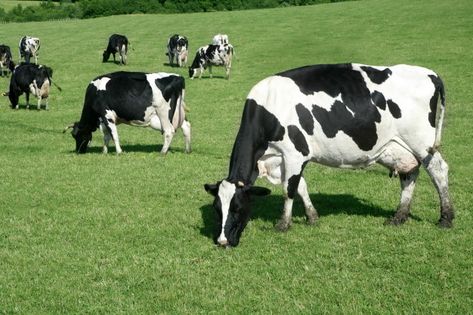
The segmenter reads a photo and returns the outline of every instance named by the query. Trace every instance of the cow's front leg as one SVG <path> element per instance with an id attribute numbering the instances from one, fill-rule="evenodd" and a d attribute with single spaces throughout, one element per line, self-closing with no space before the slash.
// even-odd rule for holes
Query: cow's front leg
<path id="1" fill-rule="evenodd" d="M 209 64 L 208 69 L 209 67 L 209 75 L 211 79 L 213 77 L 212 70 L 212 65 Z"/>
<path id="2" fill-rule="evenodd" d="M 37 99 L 37 110 L 40 110 L 41 106 L 41 101 L 42 99 L 40 95 Z"/>
<path id="3" fill-rule="evenodd" d="M 109 128 L 103 123 L 101 123 L 100 126 L 100 130 L 102 131 L 103 135 L 103 142 L 104 140 L 103 149 L 102 151 L 104 155 L 108 153 L 108 148 L 109 142 L 112 138 L 111 133 L 110 135 Z"/>
<path id="4" fill-rule="evenodd" d="M 27 92 L 25 96 L 26 100 L 26 108 L 29 109 L 29 96 L 30 96 L 28 92 Z"/>
<path id="5" fill-rule="evenodd" d="M 109 118 L 104 117 L 102 118 L 103 124 L 106 126 L 103 128 L 104 136 L 104 145 L 108 145 L 109 138 L 107 142 L 106 141 L 105 134 L 109 133 L 107 134 L 113 139 L 116 149 L 116 151 L 117 155 L 122 153 L 123 151 L 121 147 L 119 142 L 119 138 L 116 124 L 114 120 Z"/>

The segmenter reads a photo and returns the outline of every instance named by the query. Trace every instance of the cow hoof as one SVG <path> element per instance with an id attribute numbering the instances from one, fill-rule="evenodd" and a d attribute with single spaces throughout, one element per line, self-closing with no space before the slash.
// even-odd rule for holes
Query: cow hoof
<path id="1" fill-rule="evenodd" d="M 407 216 L 397 217 L 399 216 L 394 216 L 394 217 L 387 219 L 384 224 L 387 225 L 391 225 L 398 226 L 404 224 L 407 220 Z"/>
<path id="2" fill-rule="evenodd" d="M 306 216 L 306 223 L 309 225 L 315 225 L 316 221 L 317 223 L 318 217 L 317 215 L 313 216 Z"/>
<path id="3" fill-rule="evenodd" d="M 285 232 L 289 229 L 291 224 L 285 220 L 279 220 L 277 224 L 275 225 L 275 229 L 280 232 Z"/>
<path id="4" fill-rule="evenodd" d="M 442 219 L 442 218 L 438 221 L 437 225 L 441 228 L 452 228 L 453 226 L 453 222 L 451 220 L 447 219 Z"/>

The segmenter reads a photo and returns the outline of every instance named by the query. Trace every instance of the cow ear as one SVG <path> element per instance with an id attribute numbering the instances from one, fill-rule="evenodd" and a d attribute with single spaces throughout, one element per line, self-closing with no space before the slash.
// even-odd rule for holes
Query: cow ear
<path id="1" fill-rule="evenodd" d="M 271 192 L 271 190 L 267 188 L 263 187 L 255 186 L 251 186 L 249 190 L 250 194 L 256 196 L 265 196 L 270 194 Z"/>
<path id="2" fill-rule="evenodd" d="M 214 197 L 217 196 L 218 192 L 218 183 L 216 184 L 205 184 L 204 187 L 207 192 L 208 193 L 214 196 Z"/>

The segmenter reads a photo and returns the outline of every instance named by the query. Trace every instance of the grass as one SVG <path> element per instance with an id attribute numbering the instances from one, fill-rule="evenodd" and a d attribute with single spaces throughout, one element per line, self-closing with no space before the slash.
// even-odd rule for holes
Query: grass
<path id="1" fill-rule="evenodd" d="M 473 8 L 469 0 L 435 1 L 380 0 L 278 9 L 178 15 L 131 15 L 96 19 L 1 25 L 0 40 L 11 47 L 16 60 L 18 39 L 25 34 L 41 37 L 40 62 L 53 67 L 55 80 L 64 90 L 52 89 L 49 111 L 11 110 L 7 98 L 0 99 L 0 313 L 191 313 L 352 313 L 469 314 L 473 306 L 472 213 L 471 147 L 473 113 L 471 19 Z M 378 167 L 357 171 L 344 171 L 311 164 L 305 171 L 311 196 L 322 217 L 316 227 L 305 226 L 302 203 L 296 200 L 294 224 L 288 232 L 280 235 L 273 228 L 283 206 L 281 190 L 262 181 L 257 182 L 273 189 L 272 195 L 254 201 L 254 214 L 237 249 L 221 251 L 212 244 L 213 217 L 212 200 L 204 191 L 203 183 L 212 183 L 226 176 L 229 157 L 247 92 L 256 82 L 271 74 L 302 65 L 351 61 L 377 65 L 404 63 L 422 65 L 439 72 L 447 87 L 447 115 L 441 151 L 450 166 L 450 185 L 457 216 L 453 230 L 441 230 L 434 225 L 439 216 L 437 195 L 426 173 L 422 171 L 416 190 L 411 220 L 401 227 L 385 227 L 382 222 L 393 213 L 399 198 L 399 180 L 389 178 L 387 170 Z M 187 77 L 186 69 L 169 68 L 164 54 L 167 37 L 177 32 L 189 36 L 192 51 L 209 42 L 215 33 L 226 32 L 237 51 L 230 81 L 224 80 L 224 69 L 214 69 L 215 79 L 187 80 L 186 96 L 193 129 L 193 153 L 185 155 L 182 131 L 177 134 L 166 157 L 158 155 L 163 136 L 149 129 L 119 126 L 124 155 L 100 154 L 101 134 L 94 134 L 91 153 L 79 156 L 73 153 L 74 143 L 70 135 L 61 133 L 66 125 L 79 119 L 86 85 L 94 76 L 118 70 L 177 72 Z M 111 33 L 126 33 L 133 46 L 127 67 L 101 63 L 101 54 Z M 0 92 L 8 89 L 8 79 L 0 77 Z"/>

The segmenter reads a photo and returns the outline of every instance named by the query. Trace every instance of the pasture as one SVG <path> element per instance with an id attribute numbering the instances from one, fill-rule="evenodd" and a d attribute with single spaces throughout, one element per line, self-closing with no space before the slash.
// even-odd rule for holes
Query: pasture
<path id="1" fill-rule="evenodd" d="M 25 110 L 25 97 L 20 97 L 20 110 L 12 110 L 5 96 L 0 101 L 0 313 L 26 314 L 45 313 L 161 313 L 192 314 L 251 313 L 364 314 L 368 313 L 467 314 L 473 310 L 473 216 L 471 211 L 473 183 L 468 171 L 472 169 L 473 66 L 472 19 L 473 7 L 470 0 L 397 1 L 381 0 L 262 10 L 176 15 L 135 15 L 54 22 L 1 24 L 0 42 L 10 45 L 16 63 L 19 38 L 26 34 L 42 38 L 38 61 L 54 68 L 53 79 L 64 91 L 52 88 L 49 111 Z M 316 226 L 306 226 L 302 202 L 296 198 L 292 228 L 286 233 L 277 233 L 273 227 L 280 215 L 283 204 L 282 189 L 259 179 L 256 184 L 273 189 L 270 196 L 254 199 L 253 216 L 237 248 L 225 251 L 213 245 L 213 199 L 203 190 L 203 183 L 212 183 L 227 176 L 229 157 L 240 121 L 244 99 L 252 86 L 267 75 L 308 64 L 354 62 L 376 65 L 415 64 L 435 70 L 446 84 L 447 108 L 441 151 L 450 167 L 450 189 L 456 212 L 453 230 L 438 229 L 439 205 L 437 194 L 426 172 L 422 168 L 415 192 L 411 219 L 402 227 L 383 226 L 383 222 L 393 214 L 399 198 L 399 179 L 388 177 L 388 170 L 380 166 L 356 171 L 333 169 L 313 164 L 308 165 L 305 172 L 311 198 L 321 217 Z M 182 131 L 177 132 L 166 157 L 158 153 L 163 141 L 160 132 L 122 125 L 118 127 L 124 155 L 116 156 L 112 145 L 107 156 L 101 153 L 102 135 L 96 131 L 88 154 L 75 155 L 72 135 L 61 133 L 65 126 L 79 119 L 86 85 L 96 76 L 119 70 L 176 72 L 186 77 L 186 100 L 193 129 L 193 153 L 185 155 Z M 190 48 L 189 65 L 197 47 L 209 43 L 214 33 L 227 33 L 237 52 L 230 80 L 225 80 L 223 68 L 215 68 L 213 80 L 205 72 L 202 79 L 188 80 L 187 68 L 169 68 L 165 54 L 166 39 L 175 32 L 188 36 Z M 126 34 L 132 45 L 127 66 L 100 62 L 110 34 Z M 7 91 L 9 79 L 0 78 L 0 92 Z"/>

